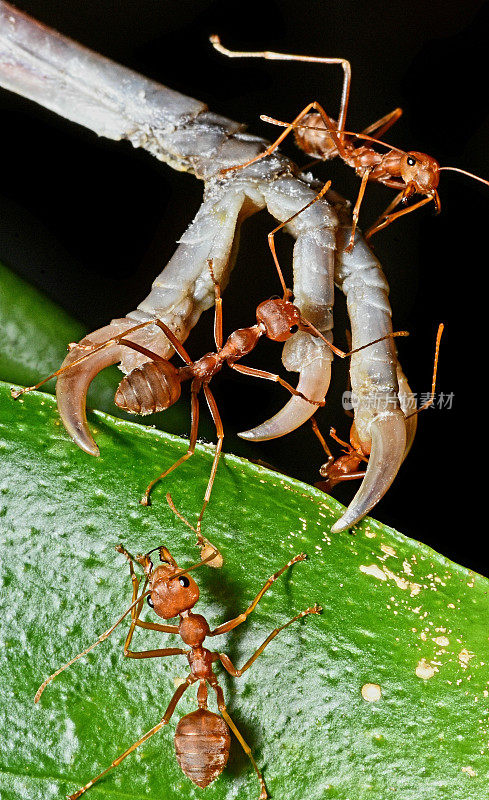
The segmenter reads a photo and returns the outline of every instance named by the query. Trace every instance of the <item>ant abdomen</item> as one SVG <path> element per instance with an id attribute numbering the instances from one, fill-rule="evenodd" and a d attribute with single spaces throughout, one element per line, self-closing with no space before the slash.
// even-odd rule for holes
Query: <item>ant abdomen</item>
<path id="1" fill-rule="evenodd" d="M 316 112 L 310 112 L 305 117 L 303 121 L 305 127 L 299 127 L 294 129 L 294 136 L 297 146 L 313 157 L 323 160 L 327 160 L 338 155 L 338 150 L 334 140 L 329 133 L 324 121 L 320 114 Z M 330 122 L 336 122 L 332 118 Z"/>
<path id="2" fill-rule="evenodd" d="M 181 718 L 176 728 L 174 741 L 177 760 L 182 770 L 187 777 L 198 786 L 204 788 L 216 779 L 224 769 L 228 760 L 230 745 L 230 735 L 228 726 L 222 717 L 206 709 L 200 708 L 195 711 Z"/>
<path id="3" fill-rule="evenodd" d="M 179 399 L 181 392 L 181 385 L 178 369 L 168 361 L 163 360 L 157 362 L 149 361 L 131 371 L 120 383 L 114 398 L 116 405 L 122 409 L 133 413 L 145 415 L 165 410 L 172 405 Z"/>

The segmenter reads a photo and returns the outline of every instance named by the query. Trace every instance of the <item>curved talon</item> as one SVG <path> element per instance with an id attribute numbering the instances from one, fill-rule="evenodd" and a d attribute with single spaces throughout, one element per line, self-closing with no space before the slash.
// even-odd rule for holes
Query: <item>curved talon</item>
<path id="1" fill-rule="evenodd" d="M 402 410 L 388 411 L 383 415 L 377 417 L 372 423 L 370 428 L 372 440 L 371 451 L 365 476 L 359 489 L 343 516 L 333 525 L 331 530 L 335 533 L 344 531 L 350 528 L 366 515 L 384 495 L 392 483 L 402 463 L 406 447 L 406 423 Z"/>
<path id="2" fill-rule="evenodd" d="M 398 361 L 397 368 L 397 375 L 399 387 L 399 402 L 402 410 L 405 416 L 406 434 L 406 446 L 404 456 L 405 459 L 412 446 L 416 434 L 418 417 L 414 412 L 416 411 L 416 402 L 415 397 L 411 390 L 406 377 Z"/>
<path id="3" fill-rule="evenodd" d="M 241 438 L 256 441 L 265 441 L 285 435 L 298 428 L 316 412 L 317 406 L 297 396 L 293 396 L 280 411 L 271 418 L 252 429 L 238 434 Z M 331 362 L 329 358 L 315 360 L 304 366 L 300 372 L 297 390 L 313 400 L 323 400 L 328 391 L 331 375 Z"/>
<path id="4" fill-rule="evenodd" d="M 71 364 L 84 356 L 88 356 L 78 364 L 58 376 L 56 390 L 58 409 L 63 423 L 68 433 L 76 444 L 89 455 L 99 456 L 100 451 L 91 434 L 88 425 L 86 415 L 86 398 L 88 389 L 92 381 L 98 373 L 107 367 L 117 363 L 121 360 L 121 352 L 124 348 L 116 342 L 94 353 L 90 353 L 90 344 L 95 348 L 104 342 L 130 328 L 135 323 L 128 319 L 120 319 L 95 331 L 71 348 L 63 362 L 62 368 Z"/>

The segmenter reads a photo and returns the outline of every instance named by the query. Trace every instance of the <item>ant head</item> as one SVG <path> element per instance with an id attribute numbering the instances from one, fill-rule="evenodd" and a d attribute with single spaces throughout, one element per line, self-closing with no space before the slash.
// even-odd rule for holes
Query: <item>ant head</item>
<path id="1" fill-rule="evenodd" d="M 299 309 L 293 304 L 286 300 L 273 298 L 263 302 L 257 307 L 256 313 L 257 321 L 264 326 L 266 336 L 273 341 L 283 342 L 290 338 L 293 334 L 299 330 L 308 330 L 305 323 L 302 318 Z"/>
<path id="2" fill-rule="evenodd" d="M 161 564 L 154 569 L 150 556 L 153 551 L 138 559 L 143 566 L 149 581 L 149 588 L 150 594 L 147 599 L 148 604 L 152 607 L 157 615 L 165 619 L 170 619 L 192 608 L 199 599 L 199 589 L 193 578 L 180 569 L 172 555 L 164 545 L 154 550 L 159 551 Z M 188 568 L 192 569 L 201 564 Z"/>
<path id="3" fill-rule="evenodd" d="M 155 568 L 150 577 L 149 584 L 150 594 L 147 601 L 157 615 L 165 619 L 170 619 L 192 608 L 199 599 L 199 589 L 192 577 L 186 574 L 175 565 L 168 563 L 163 563 Z"/>
<path id="4" fill-rule="evenodd" d="M 415 188 L 416 192 L 427 195 L 435 195 L 439 180 L 440 165 L 435 159 L 423 153 L 417 152 L 406 152 L 401 159 L 401 177 L 408 187 L 410 185 Z"/>

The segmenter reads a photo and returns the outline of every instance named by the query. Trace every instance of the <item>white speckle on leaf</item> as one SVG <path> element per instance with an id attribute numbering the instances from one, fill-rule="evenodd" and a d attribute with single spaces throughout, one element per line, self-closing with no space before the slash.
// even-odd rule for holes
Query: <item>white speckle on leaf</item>
<path id="1" fill-rule="evenodd" d="M 65 763 L 70 764 L 79 748 L 79 742 L 75 732 L 76 728 L 74 722 L 69 717 L 64 720 L 64 730 L 60 739 L 59 746 L 59 751 L 63 753 Z"/>
<path id="2" fill-rule="evenodd" d="M 477 772 L 470 766 L 466 766 L 461 768 L 463 772 L 467 774 L 471 777 L 475 777 L 477 776 Z"/>
<path id="3" fill-rule="evenodd" d="M 361 565 L 359 569 L 363 573 L 371 576 L 383 581 L 387 580 L 387 577 L 383 571 L 376 565 L 368 565 L 370 566 Z"/>
<path id="4" fill-rule="evenodd" d="M 362 696 L 366 701 L 371 702 L 375 702 L 381 699 L 382 691 L 380 685 L 371 683 L 367 683 L 362 686 L 361 691 Z"/>
<path id="5" fill-rule="evenodd" d="M 433 677 L 437 669 L 423 658 L 418 662 L 415 670 L 416 676 L 424 680 L 427 680 Z"/>
<path id="6" fill-rule="evenodd" d="M 398 576 L 386 567 L 384 565 L 384 571 L 387 577 L 395 582 L 398 588 L 402 590 L 406 590 L 410 587 L 410 583 L 403 578 Z"/>
<path id="7" fill-rule="evenodd" d="M 464 648 L 460 652 L 458 655 L 458 660 L 460 665 L 463 669 L 467 669 L 470 661 L 475 655 L 475 654 L 471 652 Z"/>

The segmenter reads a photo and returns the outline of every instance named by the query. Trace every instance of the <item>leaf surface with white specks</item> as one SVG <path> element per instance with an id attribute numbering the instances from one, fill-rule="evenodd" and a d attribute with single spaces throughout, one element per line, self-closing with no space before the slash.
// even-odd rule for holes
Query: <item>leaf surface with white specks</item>
<path id="1" fill-rule="evenodd" d="M 342 511 L 340 505 L 313 488 L 228 455 L 221 462 L 205 522 L 205 534 L 220 547 L 225 560 L 223 570 L 199 569 L 195 576 L 202 590 L 197 608 L 214 626 L 245 609 L 267 578 L 297 552 L 306 551 L 310 559 L 296 564 L 272 586 L 246 624 L 214 642 L 240 667 L 273 629 L 315 602 L 324 608 L 322 616 L 311 616 L 283 631 L 239 680 L 219 672 L 231 715 L 249 742 L 273 798 L 333 800 L 482 800 L 488 793 L 489 698 L 488 580 L 452 563 L 425 546 L 367 519 L 354 532 L 332 535 L 329 528 Z M 172 436 L 96 412 L 89 418 L 102 454 L 96 459 L 78 451 L 63 430 L 52 397 L 37 392 L 14 403 L 7 385 L 0 386 L 0 506 L 2 606 L 0 616 L 0 793 L 3 800 L 57 800 L 82 785 L 161 719 L 176 683 L 189 669 L 184 657 L 126 661 L 121 651 L 127 628 L 124 622 L 108 640 L 57 678 L 34 707 L 34 692 L 47 675 L 93 641 L 130 604 L 131 590 L 127 563 L 113 548 L 120 541 L 133 551 L 146 551 L 164 542 L 183 567 L 197 558 L 193 535 L 171 512 L 164 499 L 169 489 L 178 508 L 193 521 L 200 507 L 212 459 L 212 448 L 199 446 L 195 455 L 156 489 L 152 507 L 144 508 L 137 503 L 148 481 L 185 451 L 186 443 Z M 178 717 L 196 708 L 194 687 L 182 699 L 170 724 L 89 791 L 86 797 L 137 800 L 149 797 L 257 800 L 259 791 L 253 770 L 234 739 L 228 768 L 202 793 L 181 772 L 174 757 L 173 736 Z M 133 637 L 134 650 L 175 645 L 175 637 L 142 630 Z"/>

